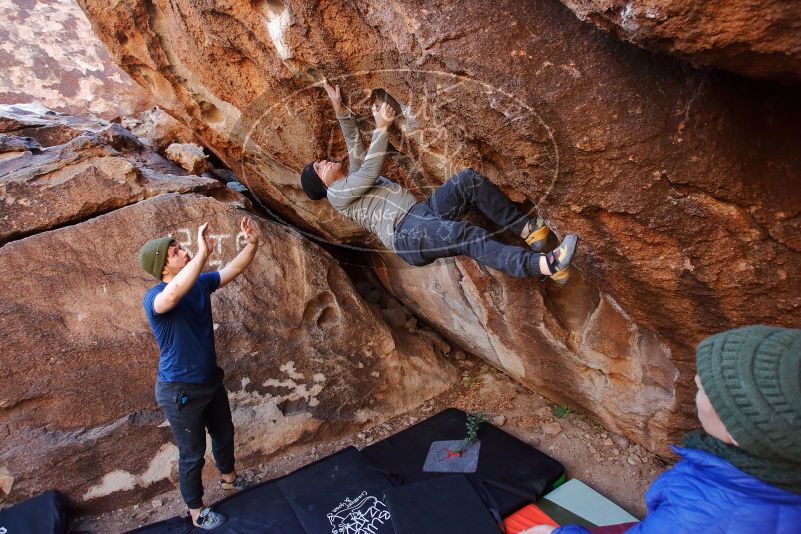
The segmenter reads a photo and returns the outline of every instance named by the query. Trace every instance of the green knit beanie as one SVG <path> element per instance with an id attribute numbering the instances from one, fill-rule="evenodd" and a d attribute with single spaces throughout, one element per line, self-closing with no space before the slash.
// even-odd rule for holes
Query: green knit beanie
<path id="1" fill-rule="evenodd" d="M 162 280 L 162 273 L 167 257 L 167 250 L 173 239 L 169 237 L 164 237 L 150 240 L 143 245 L 139 252 L 140 264 L 145 271 L 159 280 Z"/>
<path id="2" fill-rule="evenodd" d="M 760 325 L 754 325 L 727 331 L 708 337 L 700 343 L 696 351 L 697 372 L 707 396 L 726 428 L 742 449 L 757 457 L 795 461 L 801 458 L 801 330 Z"/>

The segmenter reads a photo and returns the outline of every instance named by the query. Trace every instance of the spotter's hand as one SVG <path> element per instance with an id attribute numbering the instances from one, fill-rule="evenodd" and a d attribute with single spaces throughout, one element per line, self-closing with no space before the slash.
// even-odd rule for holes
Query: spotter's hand
<path id="1" fill-rule="evenodd" d="M 245 240 L 250 244 L 254 245 L 258 245 L 259 241 L 259 231 L 257 226 L 253 223 L 251 219 L 244 217 L 240 224 L 240 228 L 244 235 Z"/>
<path id="2" fill-rule="evenodd" d="M 519 533 L 522 534 L 549 534 L 557 528 L 549 525 L 538 525 Z"/>
<path id="3" fill-rule="evenodd" d="M 208 222 L 206 222 L 199 227 L 197 237 L 197 247 L 198 253 L 206 257 L 209 255 L 213 245 L 213 240 L 207 236 Z"/>

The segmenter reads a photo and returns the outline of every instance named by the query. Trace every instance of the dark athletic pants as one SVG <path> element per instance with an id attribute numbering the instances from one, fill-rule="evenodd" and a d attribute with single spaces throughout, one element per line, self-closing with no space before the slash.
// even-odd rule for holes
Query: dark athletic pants
<path id="1" fill-rule="evenodd" d="M 189 508 L 198 508 L 202 506 L 203 490 L 201 474 L 205 461 L 206 441 L 205 432 L 207 428 L 211 438 L 213 454 L 217 468 L 222 473 L 231 473 L 234 469 L 234 430 L 228 398 L 222 382 L 223 375 L 222 370 L 218 368 L 218 377 L 209 383 L 199 384 L 157 381 L 155 390 L 157 402 L 170 424 L 179 452 L 179 480 L 181 495 Z M 182 398 L 186 399 L 185 403 L 181 402 Z"/>
<path id="2" fill-rule="evenodd" d="M 440 258 L 461 255 L 466 255 L 481 263 L 515 277 L 540 276 L 539 261 L 542 255 L 527 248 L 507 245 L 495 239 L 484 229 L 460 220 L 472 206 L 477 207 L 484 215 L 495 223 L 519 236 L 530 217 L 521 213 L 507 197 L 483 176 L 471 169 L 466 169 L 452 177 L 435 191 L 426 201 L 415 204 L 395 229 L 394 247 L 397 254 L 407 263 L 417 266 L 427 265 Z"/>

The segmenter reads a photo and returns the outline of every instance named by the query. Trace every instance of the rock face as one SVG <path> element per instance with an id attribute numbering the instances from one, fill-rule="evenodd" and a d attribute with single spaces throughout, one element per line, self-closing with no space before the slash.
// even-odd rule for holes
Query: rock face
<path id="1" fill-rule="evenodd" d="M 676 418 L 668 408 L 674 403 L 674 382 L 678 376 L 677 364 L 672 360 L 670 347 L 653 332 L 632 320 L 609 295 L 603 294 L 580 273 L 574 272 L 569 286 L 548 285 L 541 290 L 531 281 L 510 278 L 465 259 L 443 261 L 421 268 L 410 268 L 395 255 L 374 255 L 374 265 L 386 287 L 426 322 L 437 324 L 445 335 L 455 343 L 469 348 L 535 391 L 561 404 L 568 404 L 603 421 L 614 432 L 629 432 L 636 428 L 639 440 L 656 449 L 671 430 Z"/>
<path id="2" fill-rule="evenodd" d="M 95 29 L 118 63 L 153 94 L 160 106 L 189 127 L 280 217 L 332 240 L 364 244 L 364 233 L 335 214 L 325 202 L 308 202 L 299 189 L 297 171 L 314 157 L 345 154 L 330 107 L 318 85 L 323 74 L 340 85 L 353 111 L 367 117 L 372 97 L 393 97 L 402 116 L 390 134 L 397 152 L 384 171 L 422 197 L 463 166 L 474 166 L 525 208 L 536 208 L 560 236 L 569 231 L 581 236 L 576 266 L 584 277 L 564 290 L 500 278 L 467 262 L 455 269 L 387 273 L 386 284 L 444 332 L 457 339 L 480 340 L 478 353 L 529 384 L 550 383 L 553 396 L 570 400 L 637 441 L 660 452 L 696 423 L 693 402 L 694 347 L 705 335 L 753 322 L 798 326 L 801 288 L 795 281 L 801 273 L 801 155 L 801 101 L 793 90 L 756 83 L 717 72 L 698 72 L 677 59 L 650 54 L 583 23 L 556 0 L 504 1 L 491 6 L 473 0 L 431 9 L 414 1 L 306 4 L 302 2 L 238 1 L 212 5 L 191 0 L 160 1 L 123 0 L 110 9 L 99 0 L 79 0 Z M 421 288 L 446 287 L 440 298 L 459 294 L 461 283 L 475 285 L 459 301 L 474 299 L 467 306 L 438 302 Z M 566 374 L 573 389 L 556 390 Z M 617 412 L 636 412 L 618 420 Z M 475 330 L 491 324 L 490 333 Z"/>
<path id="3" fill-rule="evenodd" d="M 165 152 L 166 157 L 187 171 L 193 174 L 202 174 L 208 166 L 207 157 L 204 153 L 202 147 L 192 143 L 187 143 L 183 144 L 177 143 L 172 143 L 167 148 Z"/>
<path id="4" fill-rule="evenodd" d="M 195 140 L 194 133 L 161 109 L 156 107 L 143 112 L 136 117 L 128 117 L 122 121 L 123 126 L 139 137 L 142 141 L 158 151 L 162 151 L 173 143 L 189 143 Z"/>
<path id="5" fill-rule="evenodd" d="M 0 106 L 0 208 L 0 245 L 18 237 L 74 222 L 166 192 L 209 192 L 222 188 L 223 184 L 211 179 L 190 175 L 144 146 L 138 138 L 119 125 L 102 121 L 91 121 L 51 112 L 42 108 L 28 105 Z"/>
<path id="6" fill-rule="evenodd" d="M 749 77 L 793 83 L 801 82 L 801 3 L 778 0 L 747 2 L 732 0 L 712 2 L 700 0 L 560 0 L 582 20 L 588 21 L 621 38 L 649 49 L 678 55 L 699 66 L 726 69 Z"/>
<path id="7" fill-rule="evenodd" d="M 72 0 L 52 0 L 44 3 L 31 0 L 0 0 L 0 65 L 3 75 L 0 79 L 0 104 L 35 102 L 55 110 L 70 113 L 91 113 L 106 119 L 133 114 L 151 107 L 151 97 L 111 60 L 104 46 L 93 33 L 85 16 Z"/>
<path id="8" fill-rule="evenodd" d="M 177 451 L 154 400 L 153 390 L 158 353 L 141 305 L 144 292 L 155 283 L 138 265 L 137 249 L 149 238 L 169 234 L 192 251 L 198 226 L 208 220 L 215 247 L 207 266 L 213 270 L 230 261 L 243 246 L 237 226 L 247 199 L 211 180 L 187 175 L 152 155 L 150 160 L 171 167 L 175 173 L 143 163 L 149 156 L 131 149 L 136 140 L 117 126 L 93 125 L 96 135 L 81 127 L 69 141 L 44 148 L 44 127 L 34 128 L 28 116 L 27 134 L 41 133 L 40 148 L 2 163 L 27 162 L 12 170 L 15 201 L 8 210 L 8 193 L 0 201 L 1 214 L 26 236 L 0 246 L 0 366 L 4 370 L 0 384 L 0 498 L 15 502 L 52 487 L 64 491 L 85 509 L 101 509 L 140 502 L 171 487 L 175 480 Z M 232 406 L 240 468 L 295 443 L 312 442 L 319 436 L 338 436 L 400 413 L 443 391 L 458 378 L 458 372 L 440 357 L 442 341 L 419 337 L 389 326 L 375 308 L 363 301 L 344 272 L 328 254 L 290 230 L 253 215 L 264 237 L 258 255 L 244 275 L 212 296 L 217 350 Z M 58 217 L 27 219 L 13 207 L 25 202 Z M 51 148 L 64 154 L 63 169 L 54 169 Z M 93 203 L 97 190 L 106 191 L 109 203 L 101 207 Z"/>

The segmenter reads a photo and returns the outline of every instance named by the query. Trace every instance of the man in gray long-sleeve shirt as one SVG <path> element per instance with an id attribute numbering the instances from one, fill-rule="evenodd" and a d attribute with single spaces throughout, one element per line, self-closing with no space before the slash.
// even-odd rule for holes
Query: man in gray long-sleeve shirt
<path id="1" fill-rule="evenodd" d="M 324 86 L 333 106 L 347 145 L 349 158 L 349 171 L 346 175 L 340 162 L 317 160 L 306 165 L 301 174 L 301 186 L 311 200 L 326 198 L 336 210 L 376 235 L 387 248 L 394 251 L 410 265 L 425 265 L 443 257 L 466 255 L 484 264 L 516 277 L 549 276 L 561 285 L 567 282 L 577 240 L 576 235 L 568 234 L 557 248 L 545 254 L 540 253 L 546 242 L 548 229 L 541 217 L 531 218 L 524 215 L 489 180 L 471 169 L 464 170 L 452 177 L 424 202 L 419 202 L 408 190 L 380 175 L 388 142 L 388 129 L 394 119 L 394 110 L 387 103 L 375 104 L 372 109 L 376 125 L 370 146 L 366 151 L 352 113 L 343 104 L 339 88 L 324 80 Z M 473 205 L 491 220 L 503 228 L 509 228 L 526 241 L 530 249 L 507 245 L 495 239 L 484 229 L 460 220 Z"/>

